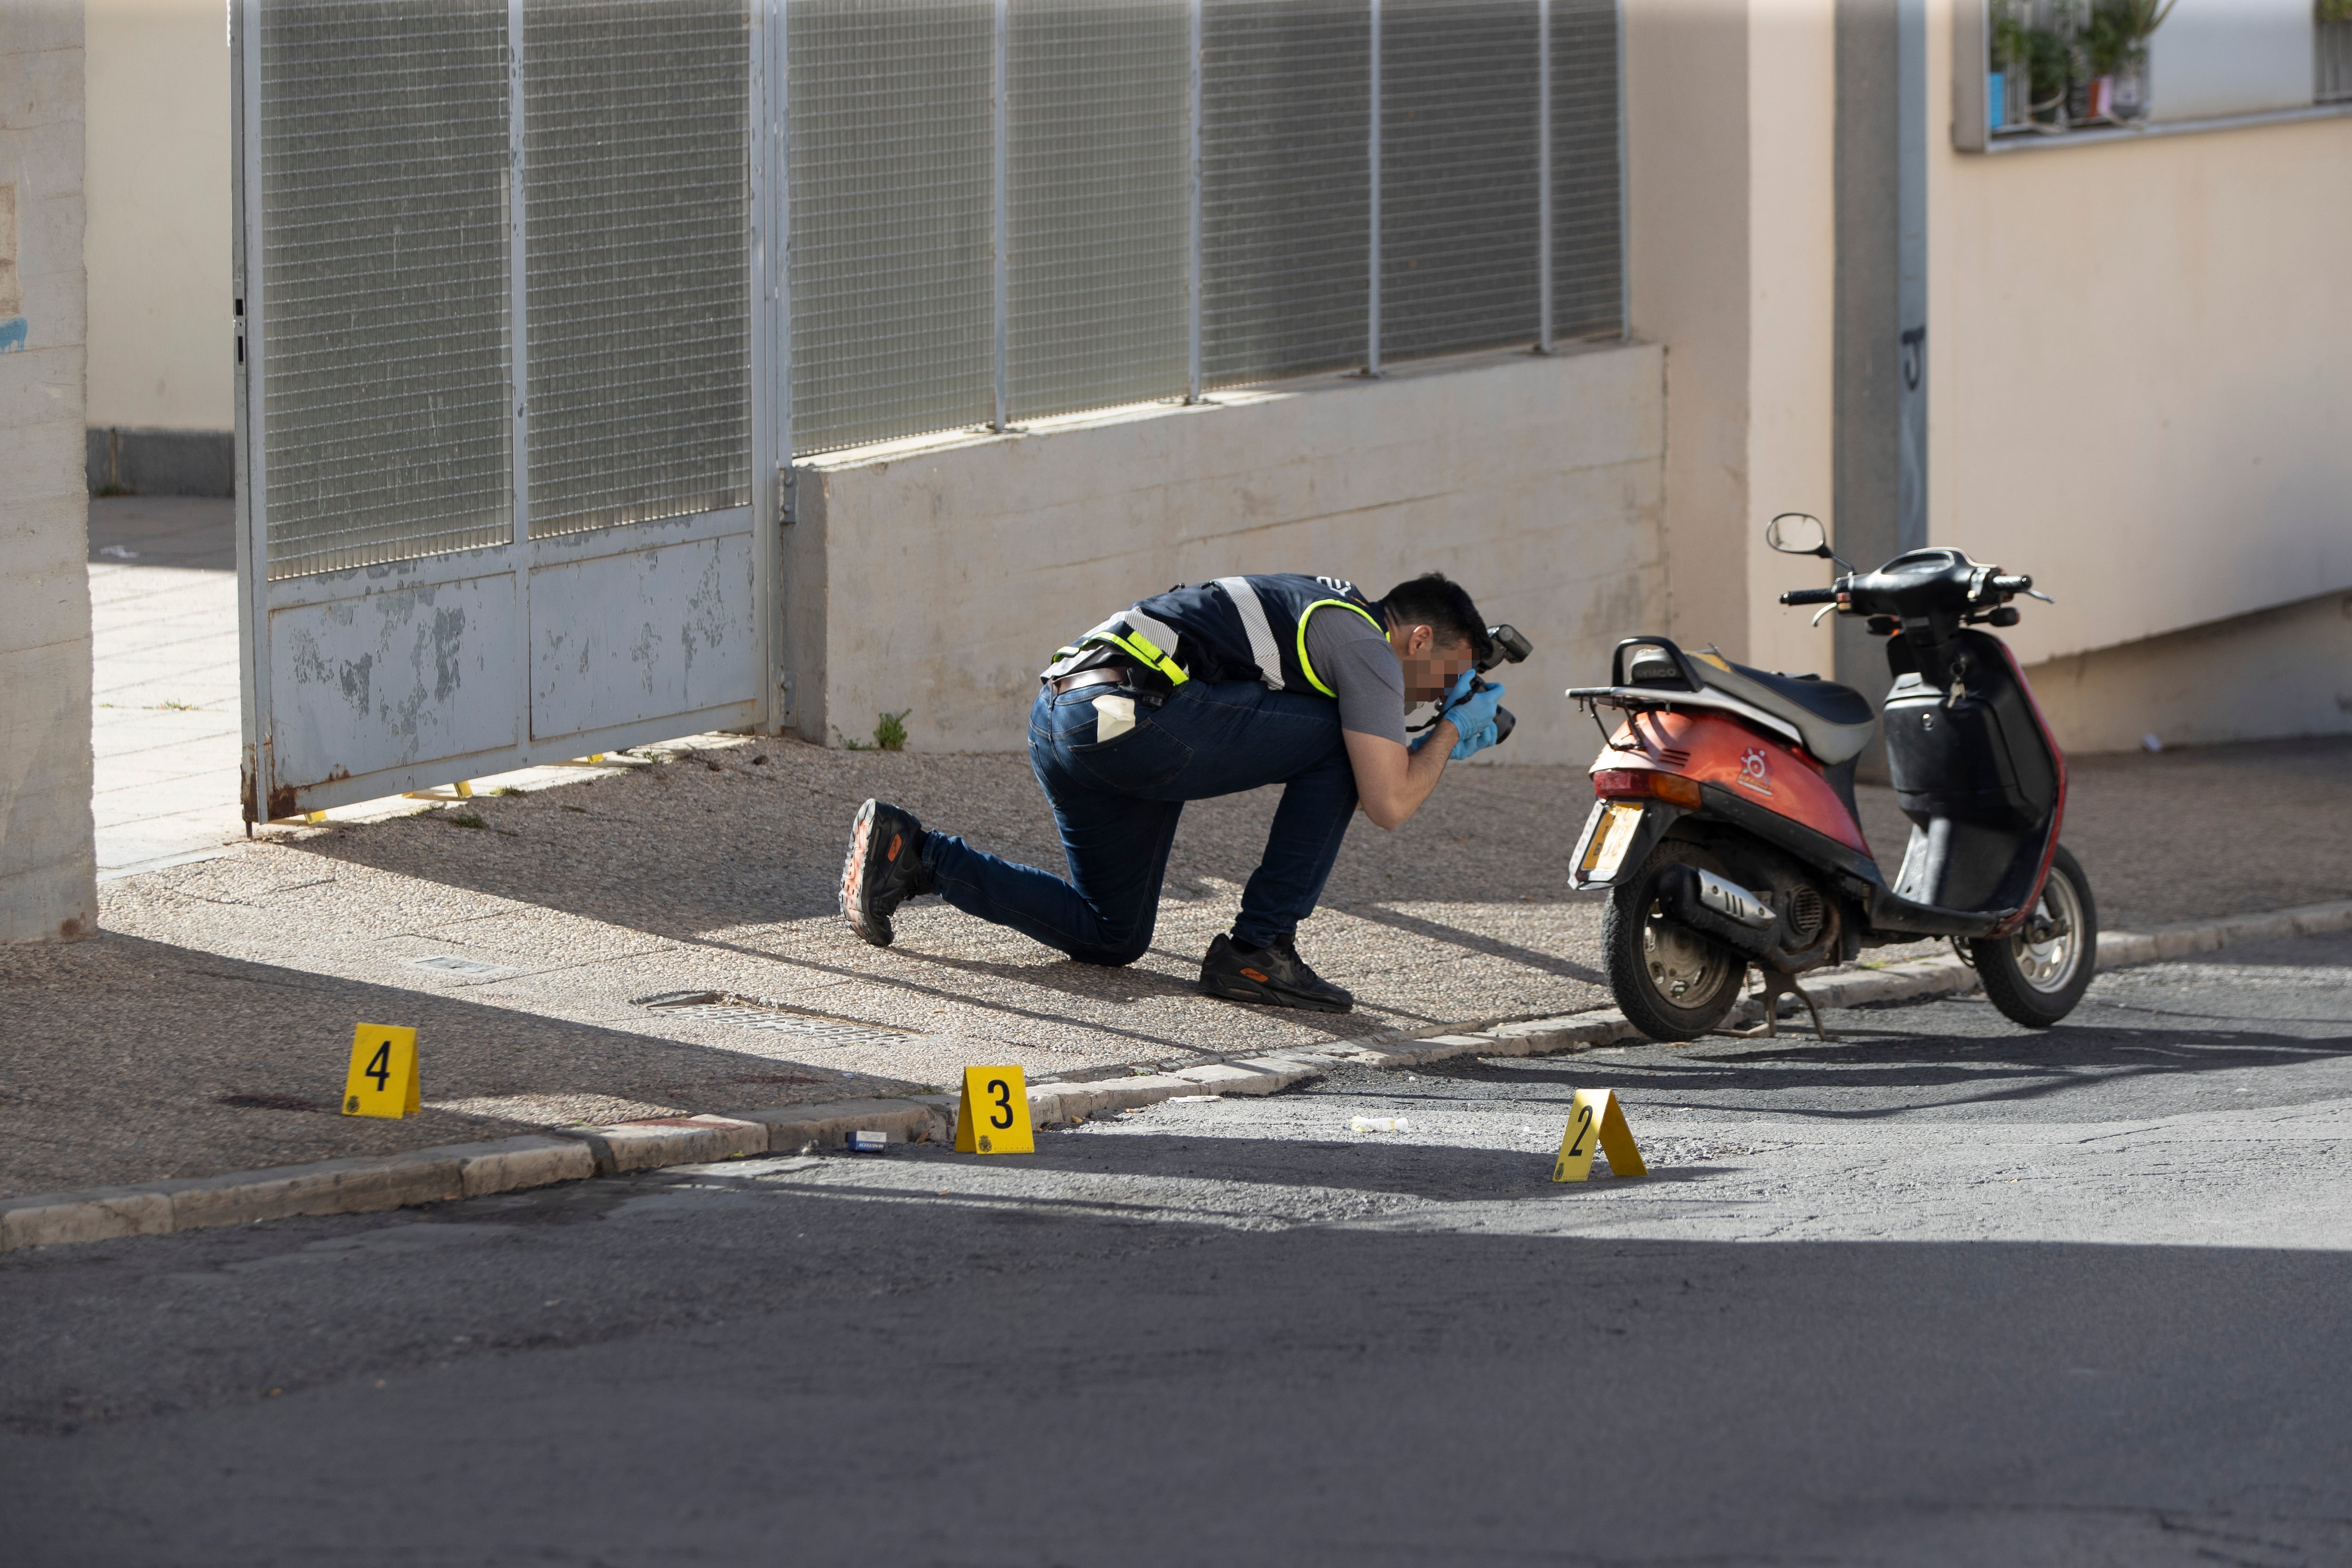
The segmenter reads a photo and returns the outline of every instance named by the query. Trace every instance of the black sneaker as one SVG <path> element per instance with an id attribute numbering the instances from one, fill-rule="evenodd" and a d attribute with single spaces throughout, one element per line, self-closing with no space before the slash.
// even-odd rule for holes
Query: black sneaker
<path id="1" fill-rule="evenodd" d="M 888 945 L 895 937 L 889 916 L 907 898 L 935 890 L 919 853 L 926 835 L 918 819 L 894 806 L 870 798 L 861 806 L 854 821 L 852 838 L 842 876 L 840 908 L 859 936 L 877 946 Z"/>
<path id="2" fill-rule="evenodd" d="M 1240 1001 L 1344 1014 L 1353 1008 L 1353 994 L 1321 979 L 1300 959 L 1291 940 L 1286 938 L 1261 950 L 1243 947 L 1225 933 L 1214 938 L 1203 961 L 1200 984 L 1205 994 Z"/>

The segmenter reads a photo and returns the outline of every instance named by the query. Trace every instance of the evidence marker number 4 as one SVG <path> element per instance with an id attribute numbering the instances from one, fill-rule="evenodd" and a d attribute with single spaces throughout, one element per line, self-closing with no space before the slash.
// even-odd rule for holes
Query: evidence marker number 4
<path id="1" fill-rule="evenodd" d="M 407 1027 L 359 1023 L 355 1027 L 341 1109 L 343 1114 L 396 1119 L 417 1113 L 421 1110 L 415 1029 Z"/>

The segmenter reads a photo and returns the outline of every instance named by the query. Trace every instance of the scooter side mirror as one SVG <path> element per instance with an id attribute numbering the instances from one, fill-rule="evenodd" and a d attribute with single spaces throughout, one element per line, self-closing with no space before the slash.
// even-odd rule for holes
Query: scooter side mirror
<path id="1" fill-rule="evenodd" d="M 1765 530 L 1768 547 L 1778 552 L 1835 560 L 1827 540 L 1825 527 L 1816 516 L 1801 512 L 1784 512 L 1772 518 Z"/>

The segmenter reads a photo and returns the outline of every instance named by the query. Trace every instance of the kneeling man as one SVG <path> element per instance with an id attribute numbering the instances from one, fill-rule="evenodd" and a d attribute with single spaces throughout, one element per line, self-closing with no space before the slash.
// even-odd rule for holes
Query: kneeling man
<path id="1" fill-rule="evenodd" d="M 1031 717 L 1031 761 L 1058 824 L 1070 877 L 1005 861 L 922 825 L 898 806 L 869 799 L 857 813 L 842 882 L 841 910 L 862 938 L 881 946 L 892 941 L 891 914 L 907 897 L 935 891 L 958 909 L 1024 932 L 1084 963 L 1132 963 L 1150 945 L 1167 860 L 1184 802 L 1284 784 L 1268 843 L 1230 933 L 1214 938 L 1202 963 L 1202 989 L 1236 1000 L 1336 1012 L 1352 1007 L 1351 994 L 1319 978 L 1295 951 L 1295 930 L 1316 906 L 1357 805 L 1381 828 L 1398 827 L 1431 795 L 1447 763 L 1495 744 L 1500 687 L 1469 689 L 1490 640 L 1475 604 L 1461 587 L 1434 572 L 1400 584 L 1376 604 L 1343 580 L 1290 574 L 1229 577 L 1155 595 L 1113 616 L 1065 649 L 1043 673 Z M 1444 700 L 1435 725 L 1408 745 L 1404 714 L 1409 704 Z"/>

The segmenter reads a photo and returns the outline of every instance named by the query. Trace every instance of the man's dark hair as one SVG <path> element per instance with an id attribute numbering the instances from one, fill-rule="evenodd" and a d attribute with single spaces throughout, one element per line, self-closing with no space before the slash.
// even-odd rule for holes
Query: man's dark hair
<path id="1" fill-rule="evenodd" d="M 1402 626 L 1428 624 L 1442 642 L 1467 641 L 1475 658 L 1482 662 L 1492 656 L 1492 645 L 1483 618 L 1466 591 L 1440 573 L 1432 572 L 1395 585 L 1381 602 L 1381 608 L 1390 619 Z"/>

